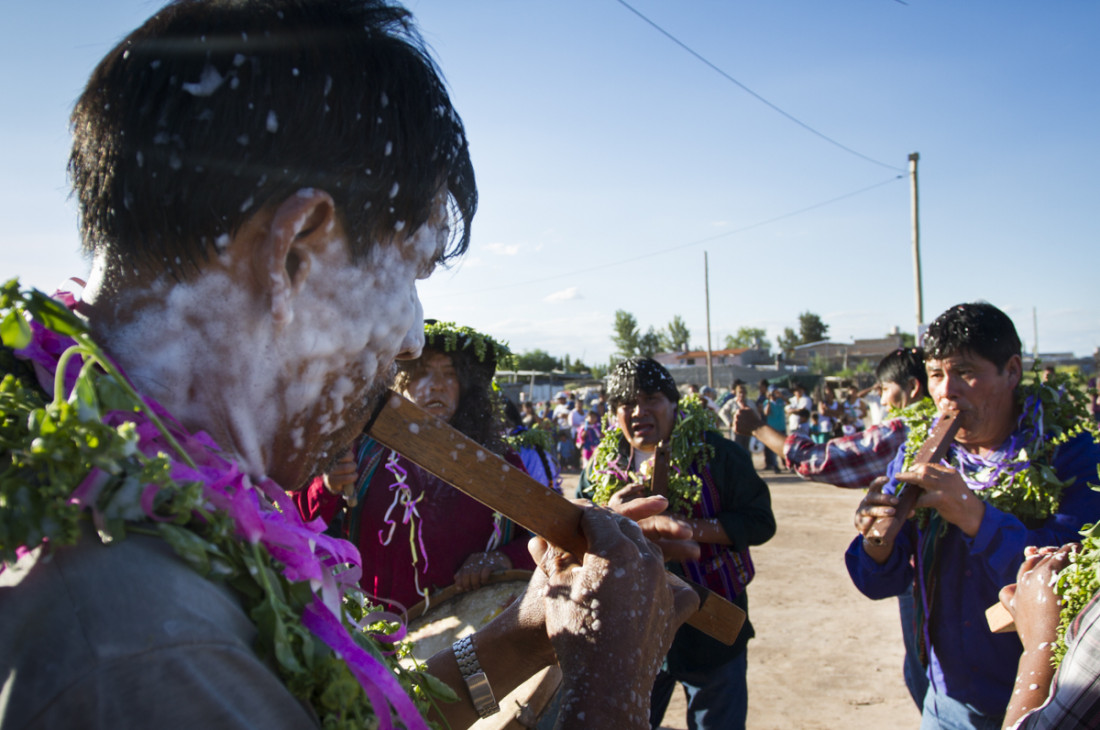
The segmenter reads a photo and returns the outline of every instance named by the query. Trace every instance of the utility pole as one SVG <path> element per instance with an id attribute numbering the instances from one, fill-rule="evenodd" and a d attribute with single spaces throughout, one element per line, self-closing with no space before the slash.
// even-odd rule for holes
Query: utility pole
<path id="1" fill-rule="evenodd" d="M 1037 313 L 1037 308 L 1033 306 L 1033 358 L 1038 359 L 1038 354 L 1039 350 L 1038 345 L 1038 336 Z"/>
<path id="2" fill-rule="evenodd" d="M 709 387 L 714 388 L 712 355 L 711 344 L 711 328 L 709 298 L 709 267 L 708 254 L 705 250 L 704 255 L 704 275 L 705 281 L 706 315 L 707 343 L 706 351 L 707 383 Z"/>
<path id="3" fill-rule="evenodd" d="M 911 187 L 911 213 L 912 239 L 915 285 L 916 323 L 915 337 L 919 343 L 923 322 L 922 281 L 921 272 L 920 249 L 919 210 L 917 164 L 919 160 L 919 153 L 915 152 L 908 156 Z"/>

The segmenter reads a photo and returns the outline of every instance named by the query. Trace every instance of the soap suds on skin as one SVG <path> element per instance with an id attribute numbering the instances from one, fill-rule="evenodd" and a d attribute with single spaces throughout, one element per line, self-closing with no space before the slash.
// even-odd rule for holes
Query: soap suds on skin
<path id="1" fill-rule="evenodd" d="M 334 238 L 324 250 L 315 252 L 305 282 L 270 286 L 266 308 L 240 284 L 248 275 L 215 267 L 182 284 L 163 276 L 141 291 L 131 291 L 112 302 L 120 312 L 140 312 L 135 319 L 120 315 L 109 344 L 141 391 L 161 402 L 189 428 L 208 430 L 223 447 L 235 453 L 247 471 L 257 477 L 266 475 L 275 462 L 311 469 L 321 454 L 334 454 L 351 440 L 344 427 L 361 423 L 367 410 L 367 389 L 391 369 L 394 358 L 403 349 L 419 352 L 423 344 L 422 310 L 415 284 L 440 254 L 447 239 L 445 203 L 441 202 L 430 221 L 397 242 L 373 245 L 360 265 L 351 264 L 345 240 Z M 102 283 L 102 267 L 97 265 L 85 294 L 91 302 Z M 233 316 L 210 317 L 214 307 Z M 293 223 L 299 232 L 305 224 L 304 219 Z M 218 258 L 221 263 L 232 259 L 228 252 Z M 307 198 L 313 191 L 302 190 L 299 195 Z"/>

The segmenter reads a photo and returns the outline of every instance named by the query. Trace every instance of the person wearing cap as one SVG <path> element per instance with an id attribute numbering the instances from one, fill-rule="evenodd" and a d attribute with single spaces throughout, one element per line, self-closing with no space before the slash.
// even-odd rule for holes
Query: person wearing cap
<path id="1" fill-rule="evenodd" d="M 375 597 L 409 608 L 432 590 L 455 584 L 461 591 L 480 588 L 494 571 L 535 568 L 526 546 L 530 535 L 465 494 L 364 434 L 336 467 L 311 482 L 308 488 L 295 495 L 304 519 L 323 518 L 332 533 L 350 540 L 359 548 L 363 561 L 362 588 Z M 511 356 L 506 346 L 470 328 L 428 320 L 425 324 L 425 345 L 419 359 L 399 361 L 394 389 L 526 473 L 523 462 L 504 440 L 503 407 L 491 384 L 497 363 Z"/>
<path id="2" fill-rule="evenodd" d="M 776 527 L 767 484 L 757 475 L 749 453 L 720 434 L 715 416 L 695 394 L 682 398 L 669 371 L 652 359 L 638 358 L 619 362 L 608 377 L 607 392 L 617 426 L 608 429 L 580 482 L 579 492 L 598 502 L 619 506 L 644 492 L 657 445 L 663 441 L 670 446 L 669 482 L 667 487 L 668 513 L 686 522 L 699 551 L 692 554 L 665 549 L 669 569 L 713 590 L 747 611 L 746 587 L 755 573 L 748 547 L 764 543 L 774 535 Z M 748 619 L 733 645 L 727 646 L 687 625 L 679 630 L 656 681 L 651 698 L 650 726 L 658 727 L 678 681 L 688 694 L 689 727 L 705 728 L 744 728 L 747 713 L 746 646 L 754 631 Z"/>

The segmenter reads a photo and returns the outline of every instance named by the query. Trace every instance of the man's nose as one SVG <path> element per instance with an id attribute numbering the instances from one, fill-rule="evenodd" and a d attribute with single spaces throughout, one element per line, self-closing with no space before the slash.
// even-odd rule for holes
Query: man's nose
<path id="1" fill-rule="evenodd" d="M 401 342 L 396 359 L 401 360 L 414 360 L 421 356 L 425 341 L 422 305 L 414 288 L 413 294 L 415 309 L 413 322 Z"/>
<path id="2" fill-rule="evenodd" d="M 945 373 L 942 378 L 939 389 L 941 398 L 946 398 L 952 400 L 958 398 L 962 381 L 960 377 L 949 373 Z"/>

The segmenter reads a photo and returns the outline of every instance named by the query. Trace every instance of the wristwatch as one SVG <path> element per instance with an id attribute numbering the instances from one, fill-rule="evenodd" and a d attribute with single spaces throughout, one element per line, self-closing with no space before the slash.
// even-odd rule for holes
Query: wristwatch
<path id="1" fill-rule="evenodd" d="M 486 675 L 482 669 L 473 646 L 472 637 L 468 636 L 455 642 L 451 647 L 475 708 L 481 718 L 491 716 L 499 711 L 499 706 L 496 700 Z"/>

